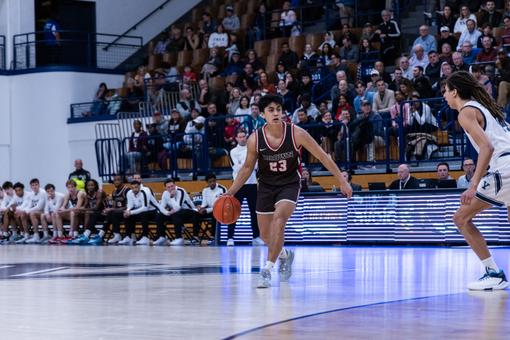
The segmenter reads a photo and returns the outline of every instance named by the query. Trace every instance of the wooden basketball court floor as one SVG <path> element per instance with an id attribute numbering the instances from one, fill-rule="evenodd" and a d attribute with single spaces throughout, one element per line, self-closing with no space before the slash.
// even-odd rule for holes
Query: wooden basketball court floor
<path id="1" fill-rule="evenodd" d="M 220 339 L 229 338 L 252 339 L 442 339 L 510 339 L 510 305 L 508 291 L 470 293 L 464 288 L 467 282 L 478 277 L 482 268 L 473 253 L 468 248 L 402 247 L 294 247 L 296 254 L 294 273 L 289 283 L 279 283 L 277 275 L 273 276 L 273 288 L 263 290 L 255 288 L 258 269 L 265 261 L 266 248 L 250 247 L 111 247 L 49 246 L 0 246 L 0 339 Z M 505 248 L 493 248 L 493 255 L 504 269 L 510 270 L 510 252 Z"/>

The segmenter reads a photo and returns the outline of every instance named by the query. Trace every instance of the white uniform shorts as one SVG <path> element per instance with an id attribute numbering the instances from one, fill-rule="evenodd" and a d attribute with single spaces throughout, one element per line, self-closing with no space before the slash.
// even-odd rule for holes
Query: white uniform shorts
<path id="1" fill-rule="evenodd" d="M 497 170 L 489 171 L 481 180 L 477 188 L 476 197 L 482 201 L 497 206 L 510 206 L 510 155 L 501 158 L 497 165 Z"/>

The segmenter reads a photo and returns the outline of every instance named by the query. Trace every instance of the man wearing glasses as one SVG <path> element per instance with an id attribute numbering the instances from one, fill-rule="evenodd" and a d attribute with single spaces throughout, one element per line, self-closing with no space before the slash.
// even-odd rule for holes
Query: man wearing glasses
<path id="1" fill-rule="evenodd" d="M 457 188 L 468 188 L 476 168 L 474 161 L 468 158 L 464 160 L 463 165 L 463 170 L 465 174 L 460 177 L 459 178 L 457 182 Z"/>

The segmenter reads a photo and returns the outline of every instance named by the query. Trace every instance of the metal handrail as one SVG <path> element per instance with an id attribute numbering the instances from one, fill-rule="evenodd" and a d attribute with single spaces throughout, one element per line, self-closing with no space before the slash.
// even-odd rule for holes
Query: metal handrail
<path id="1" fill-rule="evenodd" d="M 105 50 L 105 51 L 109 49 L 111 45 L 115 44 L 118 41 L 123 38 L 127 36 L 127 34 L 133 30 L 136 30 L 137 26 L 159 11 L 163 9 L 165 5 L 169 3 L 172 0 L 166 0 L 160 5 L 155 9 L 145 16 L 119 36 L 113 41 L 102 49 Z"/>

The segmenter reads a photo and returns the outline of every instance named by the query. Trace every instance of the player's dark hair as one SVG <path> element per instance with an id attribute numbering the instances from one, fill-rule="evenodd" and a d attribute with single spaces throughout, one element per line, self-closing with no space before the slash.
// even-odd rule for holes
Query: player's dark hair
<path id="1" fill-rule="evenodd" d="M 87 187 L 88 183 L 92 182 L 94 185 L 94 189 L 95 191 L 99 191 L 99 186 L 98 182 L 94 179 L 91 179 L 87 181 L 85 187 Z"/>
<path id="2" fill-rule="evenodd" d="M 467 100 L 474 99 L 484 106 L 499 123 L 505 123 L 505 115 L 501 109 L 494 100 L 473 76 L 473 75 L 465 71 L 457 71 L 449 76 L 446 80 L 446 85 L 450 91 L 456 89 L 460 99 Z"/>
<path id="3" fill-rule="evenodd" d="M 67 180 L 65 184 L 66 186 L 66 187 L 70 185 L 76 188 L 77 186 L 76 180 L 75 182 L 74 180 L 70 179 L 71 180 Z"/>
<path id="4" fill-rule="evenodd" d="M 9 181 L 7 181 L 3 183 L 2 188 L 2 189 L 6 190 L 12 188 L 13 188 L 13 183 Z"/>
<path id="5" fill-rule="evenodd" d="M 443 165 L 447 167 L 448 171 L 450 170 L 449 164 L 446 162 L 442 162 L 438 163 L 436 167 L 436 172 L 437 170 L 440 166 L 444 166 Z"/>
<path id="6" fill-rule="evenodd" d="M 14 190 L 15 189 L 19 188 L 24 189 L 24 185 L 22 183 L 18 182 L 16 182 L 13 186 Z"/>
<path id="7" fill-rule="evenodd" d="M 213 173 L 208 173 L 205 177 L 205 181 L 209 181 L 211 179 L 216 179 L 216 175 Z"/>
<path id="8" fill-rule="evenodd" d="M 31 179 L 29 183 L 30 183 L 30 185 L 34 184 L 35 183 L 39 184 L 39 180 L 36 178 L 32 178 L 34 179 Z"/>
<path id="9" fill-rule="evenodd" d="M 55 190 L 55 186 L 53 184 L 49 183 L 47 184 L 46 184 L 44 188 L 45 190 L 46 191 L 50 189 L 51 189 Z"/>
<path id="10" fill-rule="evenodd" d="M 168 183 L 174 183 L 175 185 L 175 180 L 173 178 L 169 178 L 165 180 L 164 183 L 165 187 Z"/>
<path id="11" fill-rule="evenodd" d="M 138 181 L 135 180 L 131 182 L 131 185 L 140 185 L 142 184 Z"/>
<path id="12" fill-rule="evenodd" d="M 265 108 L 271 104 L 273 103 L 278 105 L 283 106 L 283 101 L 281 97 L 280 96 L 272 95 L 266 95 L 261 97 L 258 103 L 259 107 L 261 112 L 264 112 Z"/>

